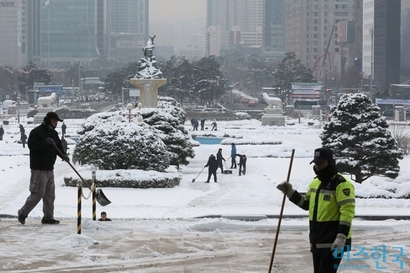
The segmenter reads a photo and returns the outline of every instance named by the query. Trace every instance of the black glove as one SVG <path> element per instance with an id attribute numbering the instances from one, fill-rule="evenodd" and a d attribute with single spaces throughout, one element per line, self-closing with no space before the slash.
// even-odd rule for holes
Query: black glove
<path id="1" fill-rule="evenodd" d="M 49 138 L 46 138 L 46 143 L 49 145 L 54 145 L 55 143 L 55 142 L 51 137 L 47 137 Z"/>
<path id="2" fill-rule="evenodd" d="M 64 160 L 62 161 L 69 162 L 70 162 L 70 160 L 69 156 L 65 154 L 66 155 L 63 155 L 62 159 Z"/>

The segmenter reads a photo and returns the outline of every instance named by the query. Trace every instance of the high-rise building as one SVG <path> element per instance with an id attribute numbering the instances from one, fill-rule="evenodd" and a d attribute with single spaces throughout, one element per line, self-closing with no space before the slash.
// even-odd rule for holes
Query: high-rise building
<path id="1" fill-rule="evenodd" d="M 374 61 L 373 57 L 374 41 L 374 0 L 363 0 L 363 40 L 362 44 L 363 48 L 362 53 L 362 71 L 365 77 L 368 78 L 372 75 L 373 70 L 372 72 Z"/>
<path id="2" fill-rule="evenodd" d="M 354 65 L 353 61 L 357 53 L 353 50 L 349 50 L 349 43 L 361 43 L 361 39 L 356 39 L 353 41 L 347 41 L 340 35 L 346 35 L 345 30 L 338 30 L 339 23 L 343 21 L 354 21 L 362 11 L 361 1 L 353 0 L 317 0 L 313 1 L 299 0 L 286 0 L 287 17 L 286 24 L 286 52 L 296 52 L 297 58 L 301 60 L 303 64 L 312 69 L 317 78 L 321 80 L 335 78 L 342 74 L 344 69 Z M 362 28 L 355 22 L 356 27 Z"/>
<path id="3" fill-rule="evenodd" d="M 4 66 L 19 67 L 24 66 L 27 62 L 27 29 L 28 25 L 26 19 L 26 1 L 20 1 L 4 0 L 0 2 L 0 53 L 0 66 Z"/>
<path id="4" fill-rule="evenodd" d="M 264 5 L 264 0 L 208 0 L 207 5 L 207 37 L 206 54 L 210 56 L 211 45 L 221 44 L 219 50 L 212 50 L 218 57 L 221 49 L 231 48 L 239 45 L 244 46 L 262 47 L 263 43 L 263 27 Z M 214 37 L 221 40 L 217 42 L 211 41 Z M 221 34 L 215 34 L 215 31 L 219 31 Z"/>
<path id="5" fill-rule="evenodd" d="M 410 1 L 406 0 L 402 0 L 401 5 L 401 70 L 402 82 L 405 81 L 410 80 L 410 24 Z"/>
<path id="6" fill-rule="evenodd" d="M 138 60 L 142 55 L 142 49 L 149 38 L 148 28 L 149 22 L 149 4 L 148 0 L 107 0 L 107 27 L 108 49 L 108 57 L 125 62 L 134 61 Z"/>
<path id="7" fill-rule="evenodd" d="M 244 46 L 254 46 L 261 47 L 262 45 L 263 14 L 263 0 L 233 0 L 232 3 L 232 23 L 229 30 L 230 30 L 234 27 L 240 31 L 241 40 L 240 44 Z M 232 46 L 231 44 L 228 46 Z"/>
<path id="8" fill-rule="evenodd" d="M 264 9 L 263 34 L 264 43 L 263 41 L 263 47 L 265 51 L 285 52 L 286 34 L 286 0 L 265 0 Z"/>
<path id="9" fill-rule="evenodd" d="M 81 61 L 86 64 L 99 57 L 101 53 L 97 45 L 97 0 L 47 0 L 39 2 L 40 16 L 39 20 L 40 32 L 40 59 L 41 65 L 51 67 L 71 66 L 75 62 Z"/>
<path id="10" fill-rule="evenodd" d="M 119 61 L 127 62 L 137 60 L 142 56 L 142 48 L 148 39 L 148 0 L 30 0 L 27 5 L 28 35 L 27 59 L 39 65 L 53 67 L 68 67 L 80 61 L 85 65 L 98 58 L 112 58 Z"/>
<path id="11" fill-rule="evenodd" d="M 394 83 L 400 83 L 400 36 L 401 4 L 401 0 L 375 0 L 374 3 L 374 83 L 382 88 L 387 87 Z"/>
<path id="12" fill-rule="evenodd" d="M 230 31 L 232 24 L 231 4 L 231 0 L 207 0 L 207 12 L 206 25 L 207 29 L 206 40 L 206 55 L 211 55 L 220 56 L 220 49 L 227 47 L 228 41 L 228 32 Z"/>

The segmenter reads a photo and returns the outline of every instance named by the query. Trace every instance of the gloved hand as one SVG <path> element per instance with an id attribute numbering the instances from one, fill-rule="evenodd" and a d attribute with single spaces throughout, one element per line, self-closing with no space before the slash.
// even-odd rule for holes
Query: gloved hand
<path id="1" fill-rule="evenodd" d="M 295 190 L 293 188 L 291 183 L 284 181 L 286 182 L 283 182 L 277 185 L 277 189 L 278 189 L 283 192 L 283 193 L 287 195 L 288 198 L 290 198 L 293 194 Z"/>
<path id="2" fill-rule="evenodd" d="M 55 143 L 55 142 L 51 137 L 47 137 L 49 138 L 46 138 L 46 143 L 49 145 L 54 145 Z"/>
<path id="3" fill-rule="evenodd" d="M 70 160 L 69 156 L 65 154 L 66 155 L 63 155 L 62 159 L 64 160 L 62 161 L 69 162 L 70 162 Z"/>
<path id="4" fill-rule="evenodd" d="M 338 233 L 335 240 L 334 241 L 331 249 L 338 252 L 341 252 L 345 245 L 346 241 L 346 235 L 342 234 L 343 233 Z"/>

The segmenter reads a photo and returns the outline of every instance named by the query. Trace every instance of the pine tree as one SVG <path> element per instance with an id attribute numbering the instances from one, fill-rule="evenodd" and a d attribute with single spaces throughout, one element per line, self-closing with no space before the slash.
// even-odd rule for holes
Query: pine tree
<path id="1" fill-rule="evenodd" d="M 385 176 L 393 179 L 397 177 L 400 171 L 399 160 L 403 158 L 403 152 L 398 146 L 390 131 L 388 129 L 388 125 L 384 117 L 380 116 L 379 107 L 371 102 L 371 100 L 364 94 L 357 93 L 343 95 L 339 103 L 330 115 L 330 121 L 326 123 L 320 136 L 323 145 L 333 149 L 336 158 L 339 171 L 349 173 L 355 177 L 354 182 L 361 183 L 372 176 L 377 175 Z"/>
<path id="2" fill-rule="evenodd" d="M 194 158 L 194 152 L 187 133 L 183 125 L 186 119 L 185 112 L 177 104 L 175 99 L 167 97 L 160 97 L 158 103 L 158 108 L 143 108 L 140 113 L 135 107 L 131 112 L 132 116 L 141 114 L 143 118 L 143 122 L 139 124 L 134 121 L 128 122 L 128 117 L 126 116 L 120 121 L 116 120 L 119 113 L 98 113 L 88 118 L 78 133 L 82 135 L 75 148 L 73 156 L 73 161 L 82 164 L 90 164 L 104 170 L 123 169 L 137 169 L 163 171 L 171 165 L 175 165 L 178 167 L 182 164 L 187 166 L 189 157 Z"/>

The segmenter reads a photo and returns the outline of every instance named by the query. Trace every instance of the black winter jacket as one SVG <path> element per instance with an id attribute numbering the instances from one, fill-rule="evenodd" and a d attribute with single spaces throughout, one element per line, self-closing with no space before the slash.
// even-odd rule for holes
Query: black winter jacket
<path id="1" fill-rule="evenodd" d="M 53 139 L 60 151 L 63 151 L 63 148 L 57 132 L 43 123 L 36 127 L 30 132 L 28 140 L 28 146 L 30 150 L 30 168 L 34 170 L 53 170 L 56 159 L 58 153 L 54 146 L 47 144 L 46 140 L 49 136 Z"/>
<path id="2" fill-rule="evenodd" d="M 209 167 L 209 171 L 216 171 L 218 167 L 217 160 L 216 161 L 215 156 L 210 156 L 206 165 L 205 166 L 205 167 Z"/>

